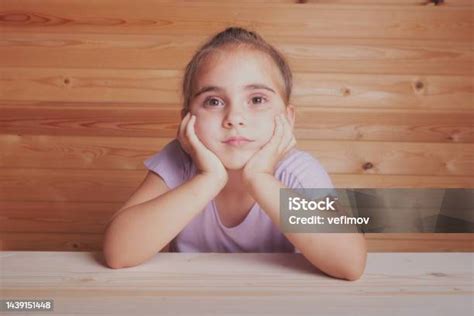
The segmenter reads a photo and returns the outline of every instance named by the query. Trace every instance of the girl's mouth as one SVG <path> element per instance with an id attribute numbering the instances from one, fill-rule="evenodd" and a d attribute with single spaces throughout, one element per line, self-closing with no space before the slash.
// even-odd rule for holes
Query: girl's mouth
<path id="1" fill-rule="evenodd" d="M 244 145 L 249 143 L 253 141 L 242 139 L 232 139 L 230 140 L 224 142 L 224 143 L 230 146 L 236 147 Z"/>

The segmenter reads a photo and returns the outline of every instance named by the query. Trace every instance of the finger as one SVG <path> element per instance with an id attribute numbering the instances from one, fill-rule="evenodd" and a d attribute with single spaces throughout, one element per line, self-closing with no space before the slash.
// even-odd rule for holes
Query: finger
<path id="1" fill-rule="evenodd" d="M 271 147 L 278 148 L 281 142 L 282 137 L 283 135 L 283 131 L 282 122 L 280 116 L 281 115 L 276 115 L 275 118 L 275 128 L 273 136 L 269 144 Z"/>
<path id="2" fill-rule="evenodd" d="M 296 146 L 297 142 L 295 138 L 293 137 L 285 149 L 284 153 L 285 152 L 286 153 L 293 149 Z"/>
<path id="3" fill-rule="evenodd" d="M 278 152 L 280 153 L 286 149 L 292 137 L 293 136 L 289 125 L 287 120 L 286 119 L 284 114 L 281 114 L 280 117 L 282 129 L 282 133 L 281 140 L 278 147 Z"/>
<path id="4" fill-rule="evenodd" d="M 290 143 L 294 142 L 296 145 L 296 139 L 293 126 L 291 125 L 290 121 L 287 121 L 287 128 L 289 135 L 289 143 Z"/>
<path id="5" fill-rule="evenodd" d="M 184 130 L 186 126 L 190 116 L 190 112 L 189 111 L 181 121 L 178 130 L 178 137 L 182 138 L 183 136 Z"/>
<path id="6" fill-rule="evenodd" d="M 194 140 L 193 135 L 195 132 L 194 128 L 195 116 L 193 115 L 191 115 L 185 129 L 184 134 L 190 143 L 194 144 Z"/>
<path id="7" fill-rule="evenodd" d="M 189 142 L 186 138 L 185 136 L 185 132 L 187 128 L 190 118 L 191 114 L 188 112 L 181 122 L 180 125 L 178 133 L 178 140 L 182 146 L 185 151 L 189 154 L 190 153 L 189 151 L 190 149 Z"/>
<path id="8" fill-rule="evenodd" d="M 283 150 L 282 155 L 284 156 L 296 146 L 296 139 L 294 135 L 293 130 L 291 126 L 289 121 L 285 115 L 284 117 L 284 122 L 286 134 L 287 136 L 284 142 L 282 142 Z"/>
<path id="9" fill-rule="evenodd" d="M 204 146 L 198 138 L 195 132 L 195 128 L 196 116 L 194 115 L 192 115 L 189 122 L 186 133 L 187 133 L 187 136 L 194 148 L 201 150 L 202 150 Z"/>
<path id="10" fill-rule="evenodd" d="M 277 149 L 278 144 L 278 140 L 280 133 L 280 126 L 278 118 L 278 115 L 274 116 L 274 126 L 273 133 L 269 140 L 261 147 L 261 151 L 262 150 L 268 151 L 266 150 L 274 151 L 276 147 Z"/>

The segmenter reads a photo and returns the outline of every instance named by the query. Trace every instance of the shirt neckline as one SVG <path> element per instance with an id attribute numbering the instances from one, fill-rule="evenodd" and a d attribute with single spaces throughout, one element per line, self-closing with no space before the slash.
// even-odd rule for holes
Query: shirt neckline
<path id="1" fill-rule="evenodd" d="M 228 231 L 236 230 L 243 226 L 244 226 L 245 222 L 248 221 L 249 218 L 254 211 L 254 210 L 257 206 L 257 202 L 254 203 L 250 209 L 250 210 L 243 220 L 238 224 L 236 226 L 228 227 L 226 226 L 222 223 L 218 213 L 216 204 L 215 203 L 215 199 L 212 199 L 211 203 L 213 212 L 220 226 L 225 230 L 230 230 Z"/>

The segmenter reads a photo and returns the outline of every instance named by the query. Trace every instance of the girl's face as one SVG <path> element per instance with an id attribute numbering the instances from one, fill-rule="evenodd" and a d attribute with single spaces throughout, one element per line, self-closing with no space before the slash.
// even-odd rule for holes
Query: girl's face
<path id="1" fill-rule="evenodd" d="M 294 109 L 292 105 L 286 106 L 282 97 L 284 89 L 283 80 L 278 69 L 269 57 L 260 52 L 246 49 L 239 49 L 234 52 L 224 50 L 211 56 L 202 64 L 196 77 L 196 82 L 190 104 L 190 112 L 196 115 L 195 131 L 200 140 L 214 153 L 219 157 L 225 167 L 230 170 L 237 170 L 243 168 L 252 155 L 265 145 L 272 137 L 274 129 L 274 117 L 278 114 L 285 112 L 293 129 L 294 123 Z M 239 145 L 231 145 L 223 142 L 233 136 L 242 136 L 252 140 Z"/>

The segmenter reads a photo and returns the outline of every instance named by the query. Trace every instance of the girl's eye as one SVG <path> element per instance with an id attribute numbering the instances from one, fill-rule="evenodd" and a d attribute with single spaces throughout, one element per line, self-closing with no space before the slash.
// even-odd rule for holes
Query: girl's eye
<path id="1" fill-rule="evenodd" d="M 259 96 L 255 96 L 257 97 L 253 97 L 252 100 L 252 101 L 259 100 L 261 101 L 259 102 L 256 103 L 258 104 L 264 103 L 264 100 L 266 103 L 267 99 L 266 98 Z"/>
<path id="2" fill-rule="evenodd" d="M 205 105 L 208 105 L 212 107 L 219 106 L 220 103 L 219 102 L 223 103 L 221 100 L 214 97 L 208 97 L 204 102 Z M 255 96 L 257 97 L 252 97 L 252 103 L 255 104 L 262 104 L 268 101 L 265 97 L 259 96 Z"/>
<path id="3" fill-rule="evenodd" d="M 214 107 L 214 105 L 219 105 L 219 103 L 218 103 L 220 100 L 212 97 L 207 99 L 204 102 L 204 104 L 209 105 L 211 105 L 211 107 Z"/>

